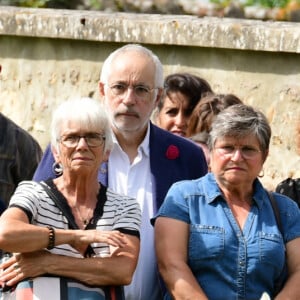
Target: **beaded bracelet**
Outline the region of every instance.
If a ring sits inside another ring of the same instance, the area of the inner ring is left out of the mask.
[[[47,227],[49,231],[49,239],[47,249],[50,250],[54,248],[55,244],[55,232],[53,227],[49,226],[47,226]]]

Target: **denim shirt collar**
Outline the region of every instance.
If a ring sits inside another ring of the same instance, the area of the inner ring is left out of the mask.
[[[216,181],[215,177],[213,173],[208,173],[204,178],[203,184],[203,188],[204,192],[207,196],[207,202],[210,203],[214,202],[217,198],[221,196],[223,199],[223,195]],[[268,198],[266,191],[260,181],[256,178],[254,181],[253,186],[253,195],[252,197],[255,203],[258,207],[260,209],[261,209],[263,204]]]

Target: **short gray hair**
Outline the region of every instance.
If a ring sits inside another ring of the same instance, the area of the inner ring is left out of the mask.
[[[247,135],[255,135],[259,142],[261,151],[266,154],[269,148],[270,141],[271,135],[271,128],[267,119],[265,115],[261,112],[250,106],[242,104],[237,104],[227,108],[219,113],[216,117],[212,124],[212,128],[209,135],[208,143],[208,147],[210,151],[214,148],[215,143],[217,139],[223,137],[228,136],[236,138],[241,138]]]
[[[52,118],[51,127],[51,142],[52,146],[56,148],[57,151],[59,151],[58,146],[58,142],[60,138],[61,133],[61,129],[62,124],[66,121],[75,121],[79,123],[81,128],[85,129],[89,131],[102,132],[105,136],[105,152],[111,150],[113,145],[112,138],[112,134],[110,122],[104,107],[100,102],[90,98],[74,98],[61,103],[56,109],[53,114]]]
[[[102,68],[100,76],[100,81],[106,84],[110,75],[112,62],[121,54],[132,51],[133,52],[140,52],[144,54],[150,58],[155,66],[155,87],[160,88],[162,88],[164,83],[163,67],[161,62],[159,58],[150,50],[149,49],[138,44],[128,44],[118,49],[117,49],[108,56],[104,62]]]

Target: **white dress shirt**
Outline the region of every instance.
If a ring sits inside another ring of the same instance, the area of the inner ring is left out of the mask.
[[[150,223],[150,219],[154,216],[155,210],[155,194],[154,181],[150,170],[149,143],[150,127],[148,124],[148,129],[145,138],[138,148],[138,154],[131,165],[127,154],[123,151],[114,136],[114,146],[109,158],[108,167],[108,186],[116,192],[130,196],[135,197],[140,205],[142,213],[141,234],[141,241],[139,258],[136,270],[131,284],[125,287],[125,300],[155,300],[159,299],[159,285],[154,245],[154,229]]]

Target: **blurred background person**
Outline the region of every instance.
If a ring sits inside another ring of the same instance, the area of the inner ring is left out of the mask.
[[[164,94],[158,103],[157,108],[154,114],[154,122],[160,127],[175,134],[185,137],[186,133],[188,120],[194,108],[203,96],[212,91],[210,84],[204,79],[192,74],[186,73],[175,73],[167,76],[164,81]]]
[[[34,173],[42,156],[42,150],[39,144],[30,134],[0,112],[0,190],[0,213],[7,207],[9,200],[16,188],[19,182],[32,179]],[[0,74],[2,68],[0,64]]]
[[[198,144],[202,149],[206,157],[208,163],[209,165],[209,153],[207,145],[207,142],[212,123],[215,118],[217,114],[229,106],[236,104],[242,104],[242,101],[236,96],[232,94],[217,94],[209,93],[201,99],[194,109],[189,119],[186,136]]]
[[[236,299],[244,300],[251,299],[260,299],[265,293],[272,299],[300,299],[300,211],[295,202],[283,195],[275,193],[269,199],[269,194],[258,178],[268,155],[271,135],[271,128],[264,114],[249,106],[240,104],[228,107],[216,116],[209,134],[208,146],[210,151],[210,160],[211,172],[196,180],[185,180],[172,185],[156,217],[155,226],[155,243],[159,269],[168,289],[165,299],[206,299],[213,300]],[[277,218],[271,202],[273,198],[277,206],[279,214]],[[278,226],[278,219],[280,219],[282,226]]]
[[[295,178],[289,177],[279,183],[276,187],[276,192],[283,194],[289,197],[295,201],[296,201],[300,209],[300,178],[298,177]],[[296,141],[297,151],[300,156],[300,120],[297,125],[296,132]]]

